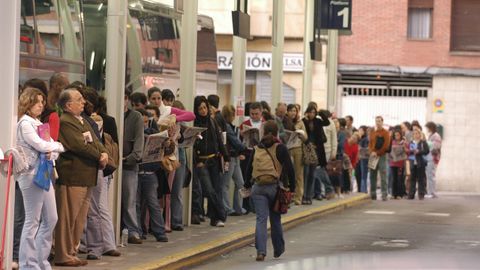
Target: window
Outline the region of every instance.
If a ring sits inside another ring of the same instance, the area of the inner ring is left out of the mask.
[[[432,38],[432,30],[433,0],[409,0],[408,17],[408,28],[407,37],[410,39],[417,39],[424,40]]]
[[[452,0],[451,31],[451,51],[480,51],[480,1],[476,0]]]

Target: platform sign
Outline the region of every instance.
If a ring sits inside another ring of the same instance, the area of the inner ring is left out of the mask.
[[[320,3],[320,28],[323,29],[346,30],[351,30],[352,4],[352,0],[318,0]]]

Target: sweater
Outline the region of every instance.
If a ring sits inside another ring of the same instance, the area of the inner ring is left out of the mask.
[[[344,153],[349,157],[353,168],[355,169],[359,159],[359,146],[358,144],[354,144],[350,145],[347,139],[344,144]]]

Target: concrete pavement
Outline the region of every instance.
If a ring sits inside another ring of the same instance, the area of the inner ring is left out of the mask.
[[[121,257],[104,257],[97,261],[89,261],[89,265],[76,269],[114,269],[118,270],[125,269],[137,270],[160,269],[175,269],[193,266],[214,257],[246,246],[254,241],[255,215],[252,214],[238,217],[228,217],[225,228],[210,227],[208,221],[199,225],[193,225],[180,232],[176,231],[168,235],[169,243],[159,243],[151,236],[141,245],[129,245],[125,248],[118,248],[122,253]],[[286,230],[312,220],[319,216],[338,211],[358,205],[370,202],[369,197],[364,194],[354,194],[341,199],[336,199],[328,201],[316,201],[310,206],[292,206],[288,213],[281,218]],[[70,269],[61,267],[54,267],[54,269]]]

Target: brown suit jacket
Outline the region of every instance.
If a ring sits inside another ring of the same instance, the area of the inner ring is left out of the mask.
[[[84,119],[83,124],[74,116],[70,113],[64,112],[60,118],[60,125],[59,140],[65,148],[65,152],[61,154],[57,162],[57,167],[59,178],[56,184],[71,186],[82,186],[91,187],[96,185],[97,181],[97,176],[100,157],[102,152],[107,152],[102,144],[97,138],[90,124]],[[90,132],[93,142],[86,143],[84,136],[85,132]]]

